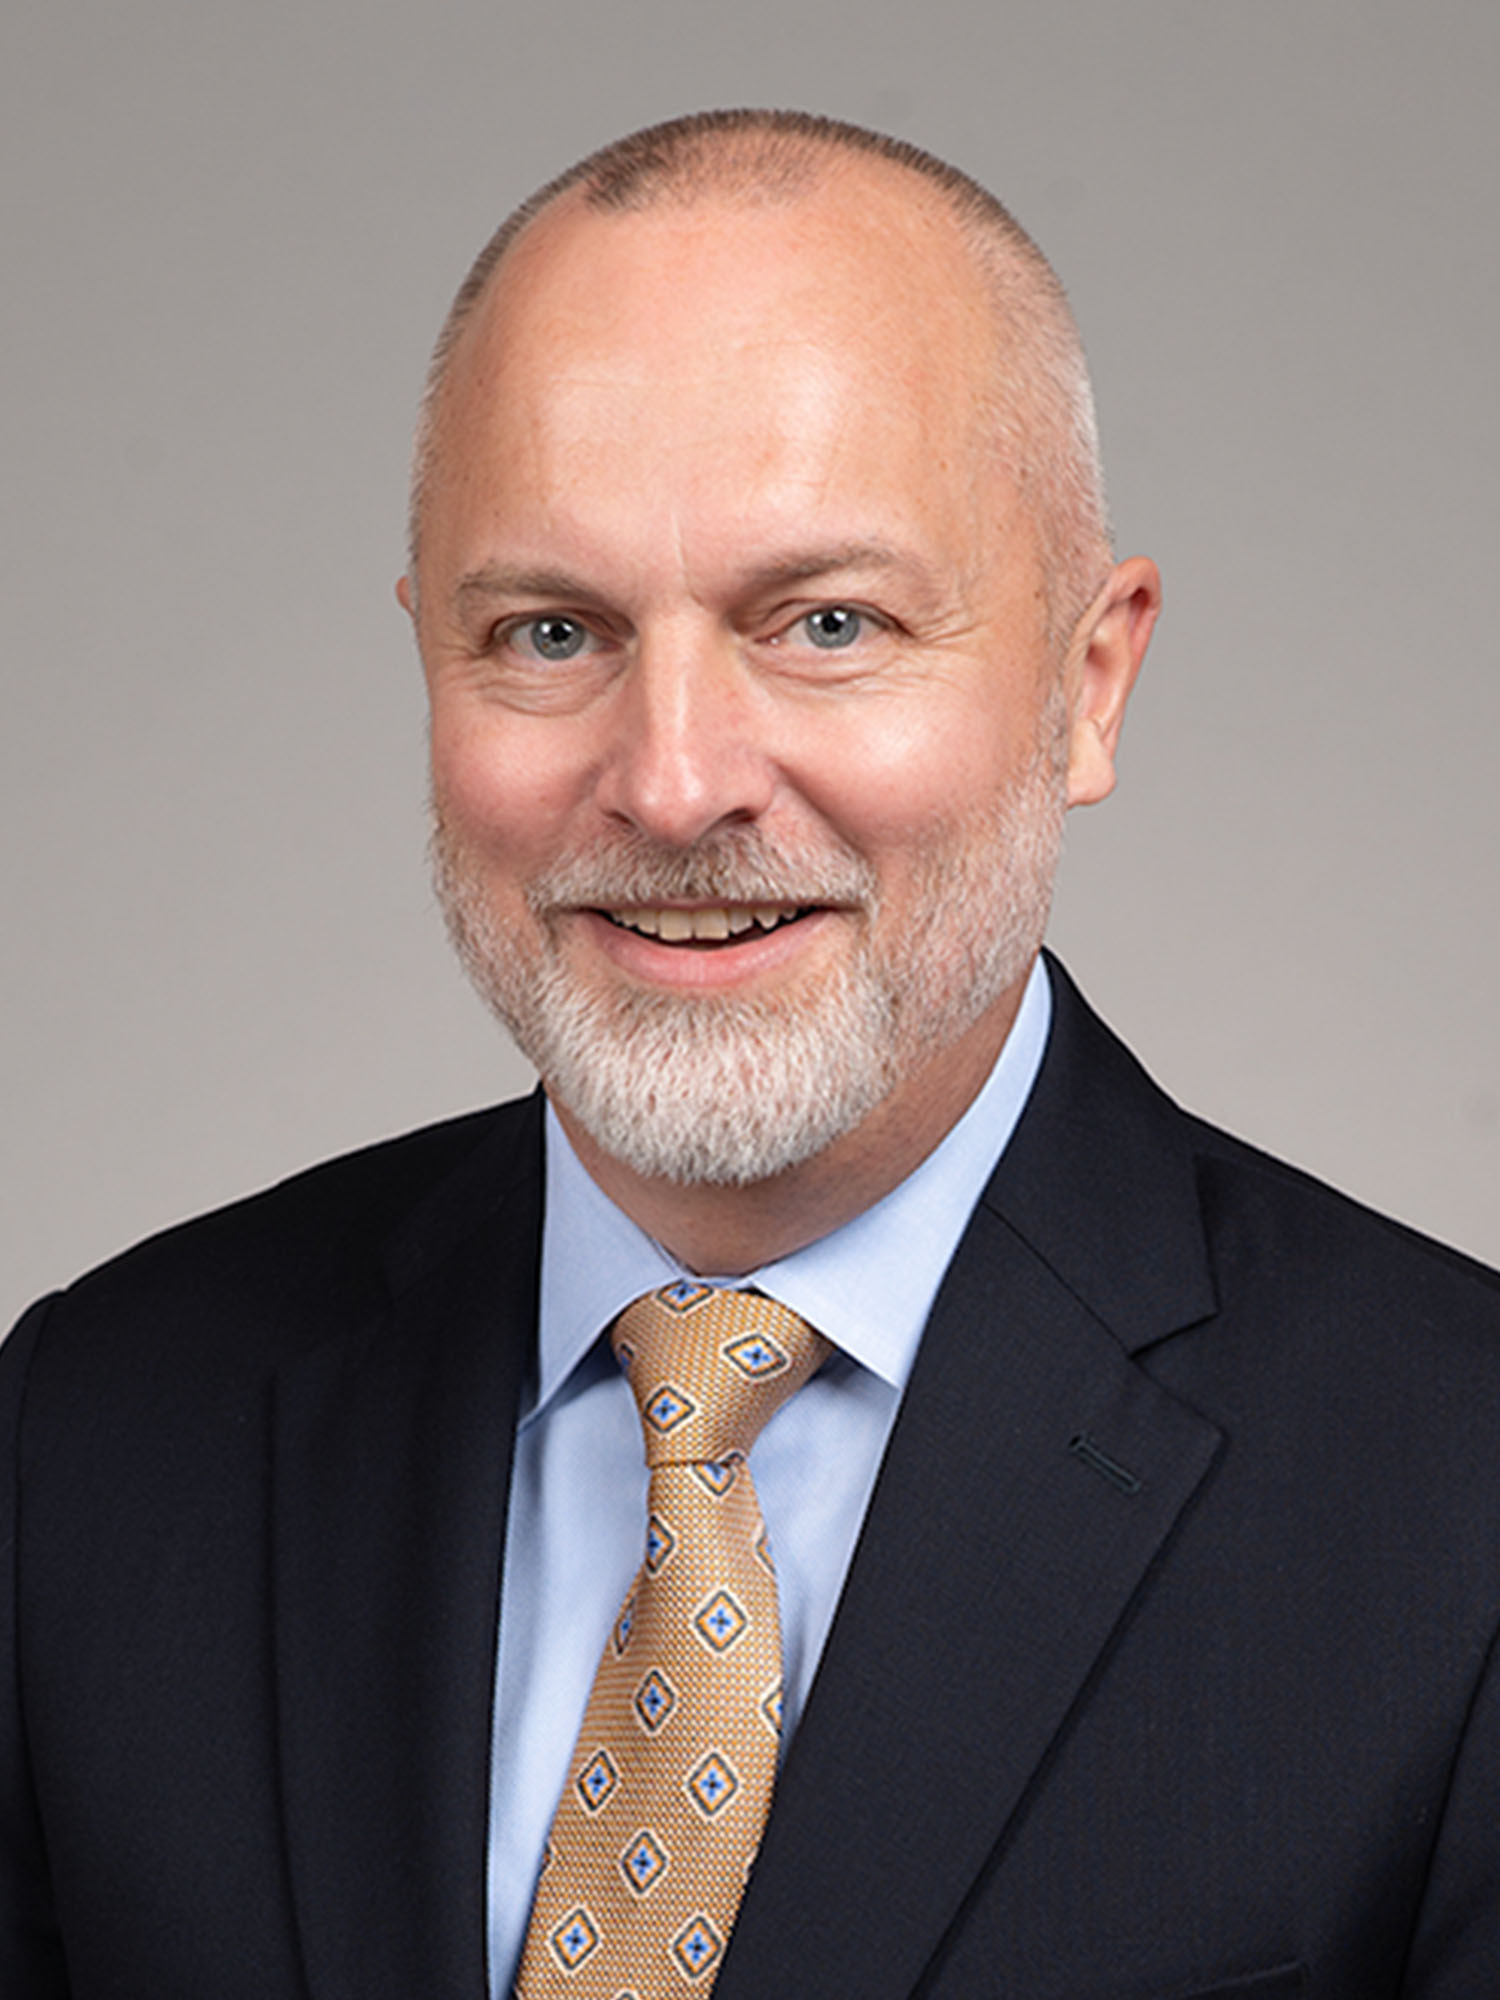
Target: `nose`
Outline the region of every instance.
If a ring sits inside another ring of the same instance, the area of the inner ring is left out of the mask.
[[[620,685],[595,799],[605,813],[663,844],[689,848],[721,825],[756,820],[769,806],[776,787],[776,767],[766,740],[768,720],[764,700],[738,655],[732,635],[684,627],[638,636],[634,658]]]

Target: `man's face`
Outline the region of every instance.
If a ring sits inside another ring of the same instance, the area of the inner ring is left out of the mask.
[[[1060,822],[1069,721],[1058,694],[1037,545],[982,416],[996,363],[992,322],[956,233],[876,175],[857,174],[790,207],[702,206],[601,216],[565,199],[518,242],[457,350],[442,405],[420,536],[418,630],[430,686],[439,883],[469,969],[534,1060],[563,1112],[634,1171],[679,1180],[762,1180],[950,1082],[998,1049],[1043,929]]]

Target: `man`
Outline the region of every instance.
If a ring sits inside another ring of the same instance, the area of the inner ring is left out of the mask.
[[[1039,954],[1063,808],[1101,799],[1160,597],[1152,564],[1110,559],[1080,350],[1060,290],[1036,249],[982,190],[910,148],[795,115],[716,114],[625,140],[535,197],[482,256],[440,339],[419,439],[407,605],[430,683],[438,883],[468,969],[539,1067],[546,1095],[358,1154],[144,1246],[29,1314],[3,1352],[3,1433],[14,1442],[0,1794],[4,1994],[337,2000],[554,1993],[1169,2000],[1291,1995],[1469,2000],[1500,1990],[1500,1720],[1489,1654],[1500,1611],[1500,1311],[1491,1277],[1178,1113]],[[692,1596],[696,1666],[639,1652],[687,1533],[658,1514],[658,1480],[678,1473],[770,1533],[780,1622],[763,1773],[684,1736],[694,1675],[740,1644],[745,1588]],[[775,1373],[805,1335],[807,1379],[748,1442],[642,1470],[698,1390],[632,1394],[606,1336],[639,1373],[649,1326],[748,1312],[744,1374]],[[624,1747],[601,1736],[611,1673],[636,1705]],[[732,1870],[688,1848],[734,1820]]]

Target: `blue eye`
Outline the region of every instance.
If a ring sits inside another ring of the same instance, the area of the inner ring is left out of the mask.
[[[846,605],[829,605],[808,614],[802,621],[803,628],[811,644],[822,649],[833,650],[845,648],[853,644],[861,635],[864,621],[860,612]]]
[[[523,650],[529,650],[539,659],[551,662],[561,662],[573,659],[583,650],[589,639],[588,629],[577,620],[557,614],[550,614],[532,619],[514,628],[514,636],[523,642]]]

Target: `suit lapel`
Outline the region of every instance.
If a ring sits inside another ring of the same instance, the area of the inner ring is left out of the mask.
[[[488,1764],[497,1608],[510,1454],[518,1394],[533,1347],[540,1201],[539,1143],[534,1116],[520,1146],[484,1148],[409,1224],[388,1255],[393,1304],[375,1325],[304,1355],[278,1381],[273,1470],[274,1623],[283,1786],[293,1893],[314,2000],[483,2000]]]
[[[746,2000],[777,1991],[839,1991],[884,2000],[908,1995],[1023,1807],[1054,1743],[1217,1453],[1219,1431],[1153,1382],[1131,1355],[1162,1336],[1204,1318],[1214,1307],[1181,1120],[1053,971],[1058,1007],[1046,1066],[1027,1113],[945,1280],[918,1357],[814,1689],[791,1755],[714,2000]]]

